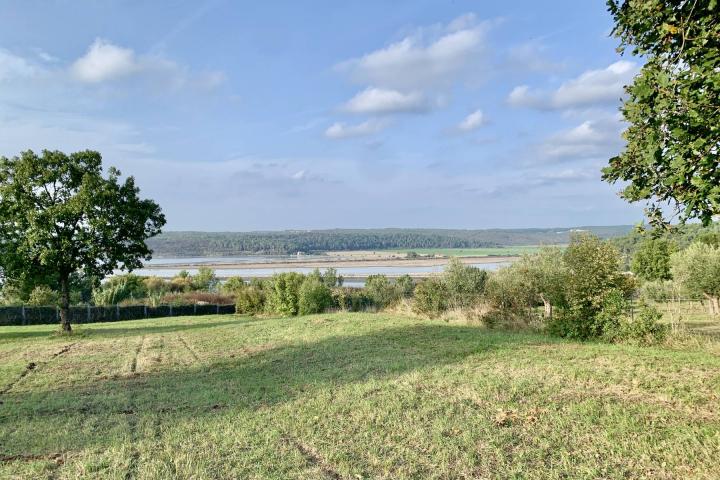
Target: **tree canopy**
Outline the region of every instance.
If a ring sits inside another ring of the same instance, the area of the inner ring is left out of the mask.
[[[143,259],[150,259],[151,251],[145,243],[146,239],[158,234],[166,221],[159,206],[153,200],[141,199],[133,177],[120,181],[120,171],[111,167],[103,178],[101,154],[94,151],[82,151],[69,154],[45,150],[39,155],[29,150],[11,158],[0,157],[0,267],[7,282],[21,281],[30,277],[55,276],[60,286],[61,319],[64,331],[70,331],[69,308],[69,278],[79,271],[89,276],[101,278],[117,269],[132,269],[140,267]]]
[[[619,181],[629,182],[620,195],[631,202],[644,201],[648,203],[647,214],[653,226],[666,226],[675,215],[682,222],[695,217],[707,225],[720,211],[720,169],[718,165],[720,150],[720,11],[717,0],[608,0],[608,6],[615,22],[614,35],[620,39],[620,52],[632,47],[632,53],[646,60],[640,73],[626,89],[628,96],[621,111],[629,126],[624,134],[627,144],[623,152],[610,160],[603,172],[603,178],[612,183]]]

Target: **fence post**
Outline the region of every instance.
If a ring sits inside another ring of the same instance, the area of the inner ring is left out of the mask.
[[[26,325],[27,323],[25,306],[23,303],[21,310],[22,316],[22,325]]]
[[[116,320],[120,321],[120,308],[118,304],[116,304]]]
[[[143,305],[144,309],[144,318],[147,318],[148,316],[147,309],[147,305]]]
[[[216,314],[219,314],[220,312],[220,305],[218,304],[216,304]]]
[[[194,307],[193,314],[196,315],[197,313],[197,303],[194,303],[193,306]]]
[[[173,316],[173,307],[171,303],[169,306],[169,316]]]
[[[87,306],[87,323],[91,323],[92,321],[91,311],[91,307],[88,302]]]

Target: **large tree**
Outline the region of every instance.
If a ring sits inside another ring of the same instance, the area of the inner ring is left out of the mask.
[[[151,252],[145,243],[146,239],[158,234],[166,221],[159,206],[153,200],[141,199],[133,177],[120,181],[120,171],[109,167],[107,177],[103,176],[101,154],[94,151],[85,151],[69,154],[44,150],[40,156],[29,150],[11,158],[0,157],[0,266],[6,279],[10,282],[48,274],[55,276],[60,288],[60,312],[62,329],[67,332],[71,331],[69,312],[71,275],[79,272],[101,278],[117,269],[132,269],[140,267],[143,259],[150,259]]]
[[[656,226],[666,226],[674,216],[682,222],[696,217],[707,225],[720,211],[720,11],[717,0],[608,0],[608,6],[615,22],[614,35],[620,39],[620,52],[632,47],[632,53],[643,58],[645,63],[632,85],[626,87],[628,97],[621,110],[629,126],[624,134],[627,145],[621,154],[611,159],[603,172],[603,178],[612,183],[619,181],[628,182],[621,194],[628,201],[647,201],[649,221]]]

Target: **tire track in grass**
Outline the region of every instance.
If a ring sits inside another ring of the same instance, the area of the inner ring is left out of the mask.
[[[189,345],[186,341],[182,336],[178,336],[178,339],[182,344],[189,352],[196,363],[200,363],[201,361],[199,357],[193,348],[189,346]]]
[[[128,422],[130,433],[131,451],[127,470],[124,476],[125,480],[135,479],[138,467],[140,452],[137,446],[138,436],[138,421],[136,399],[136,388],[132,388],[130,392],[128,409],[124,412],[128,417]],[[137,370],[137,366],[138,358],[144,346],[146,337],[144,335],[135,350],[133,358],[130,365],[130,373],[133,377]]]
[[[281,438],[286,444],[298,450],[305,460],[308,465],[312,467],[318,467],[325,477],[331,480],[341,480],[344,478],[333,468],[331,464],[324,459],[320,453],[316,451],[313,447],[289,435],[283,435]]]
[[[3,395],[7,393],[23,380],[26,376],[35,371],[41,366],[47,365],[53,360],[69,351],[77,343],[72,343],[65,346],[59,351],[51,355],[48,359],[43,362],[38,363],[34,362],[30,362],[17,378],[0,390],[0,395]]]

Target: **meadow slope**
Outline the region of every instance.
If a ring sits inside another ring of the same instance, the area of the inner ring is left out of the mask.
[[[53,335],[54,326],[0,327],[0,478],[198,478],[395,478],[719,478],[720,441],[720,357],[710,350],[651,348],[565,342],[538,334],[508,333],[382,314],[328,314],[297,318],[191,317],[76,326],[76,333],[68,338]]]

